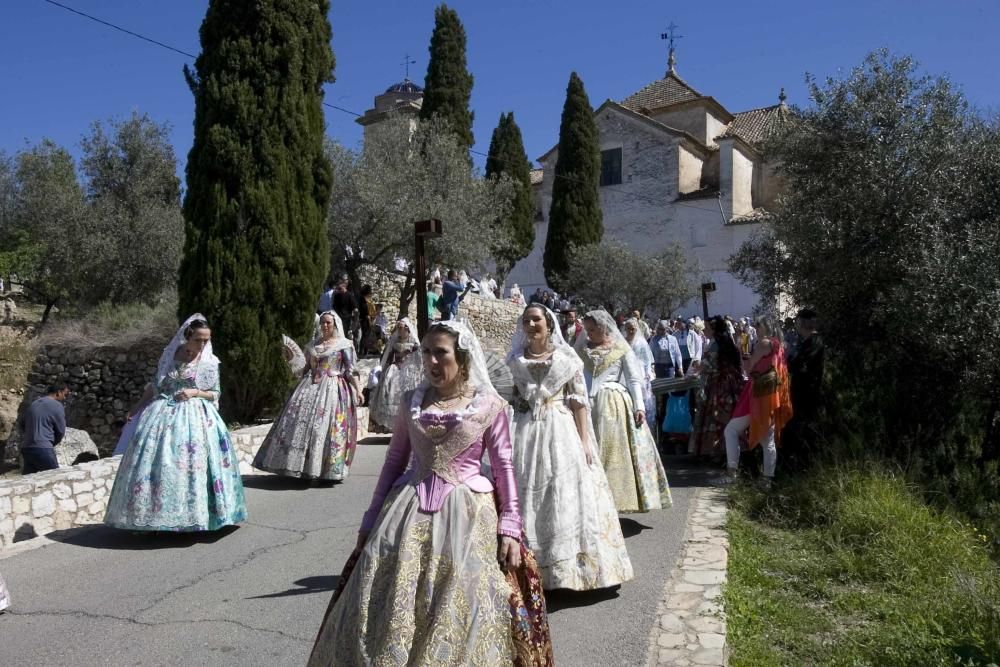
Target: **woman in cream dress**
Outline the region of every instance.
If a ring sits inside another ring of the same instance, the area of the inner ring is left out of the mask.
[[[643,372],[633,351],[619,331],[612,317],[606,311],[596,310],[587,313],[583,319],[586,336],[581,336],[576,348],[583,360],[599,454],[619,512],[643,512],[670,506],[671,500],[666,474],[647,424],[642,390]]]

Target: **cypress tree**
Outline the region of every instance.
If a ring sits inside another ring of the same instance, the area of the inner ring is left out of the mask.
[[[598,193],[600,170],[599,136],[591,107],[581,79],[574,71],[570,77],[561,121],[557,159],[555,168],[548,228],[543,258],[543,263],[546,279],[552,286],[561,287],[560,280],[568,268],[568,256],[572,246],[582,246],[600,242],[603,235],[602,213]]]
[[[461,143],[466,149],[473,147],[473,113],[469,107],[474,77],[467,71],[466,56],[466,37],[464,28],[456,12],[443,3],[435,9],[435,25],[429,49],[430,54],[424,88],[424,95],[420,115],[420,119],[428,119],[436,115],[444,118]]]
[[[510,214],[506,221],[510,233],[509,244],[497,249],[495,253],[501,277],[509,271],[517,261],[527,256],[531,251],[534,241],[534,206],[530,178],[530,165],[523,144],[521,132],[514,119],[514,113],[501,114],[498,125],[493,132],[486,164],[486,178],[497,177],[505,173],[514,180],[515,188]]]
[[[193,70],[184,70],[195,100],[194,141],[186,164],[187,191],[183,205],[186,237],[179,281],[179,316],[202,312],[212,326],[215,351],[222,361],[223,400],[226,413],[240,420],[250,420],[283,398],[290,377],[280,351],[282,333],[301,340],[310,333],[316,301],[329,266],[326,218],[331,186],[331,168],[324,153],[323,83],[334,79],[328,0],[211,0],[200,30],[202,50]]]

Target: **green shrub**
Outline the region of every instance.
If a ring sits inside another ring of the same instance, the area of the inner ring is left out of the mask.
[[[1000,659],[1000,570],[990,558],[981,532],[924,503],[918,490],[910,487],[898,473],[872,464],[834,465],[790,481],[770,496],[742,488],[734,492],[735,511],[729,520],[731,546],[729,583],[725,592],[734,665],[790,664],[891,665],[986,664]]]

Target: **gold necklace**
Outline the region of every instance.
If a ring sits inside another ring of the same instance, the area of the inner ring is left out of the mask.
[[[438,397],[434,400],[433,405],[437,406],[442,410],[446,410],[458,404],[462,399],[466,397],[467,389],[463,387],[457,394],[446,397]]]

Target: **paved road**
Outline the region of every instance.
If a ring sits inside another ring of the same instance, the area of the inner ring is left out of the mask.
[[[14,612],[0,615],[0,663],[6,667],[71,665],[303,665],[341,567],[352,548],[360,518],[370,498],[385,451],[384,441],[360,446],[349,482],[330,488],[306,488],[301,482],[264,475],[245,475],[250,522],[221,534],[135,536],[101,526],[73,529],[50,535],[58,542],[0,557],[0,568],[14,597]],[[695,477],[672,472],[673,509],[621,518],[637,578],[612,594],[550,594],[548,604],[558,665],[644,665],[659,596],[679,550]]]

